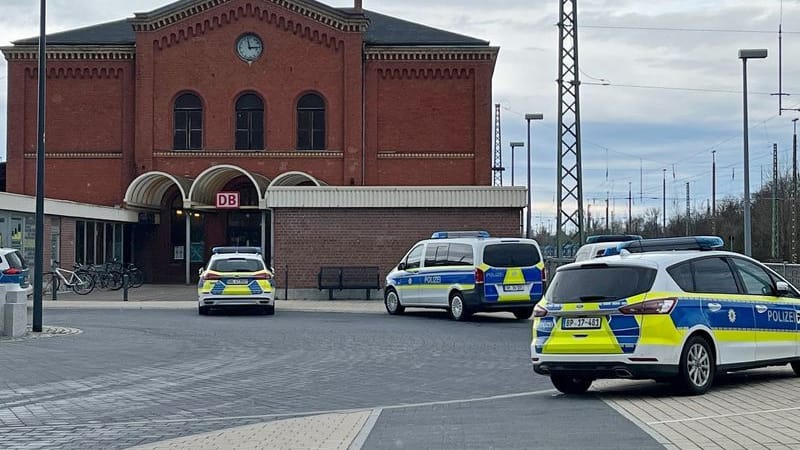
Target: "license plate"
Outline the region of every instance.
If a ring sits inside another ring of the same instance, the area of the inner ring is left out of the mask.
[[[226,284],[239,285],[245,285],[249,284],[250,280],[248,279],[229,279]]]
[[[503,288],[505,292],[521,292],[525,290],[526,285],[504,285]]]
[[[562,329],[599,329],[601,325],[601,317],[580,317],[578,318],[562,318]]]

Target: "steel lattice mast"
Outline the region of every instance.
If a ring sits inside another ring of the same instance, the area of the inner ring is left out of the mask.
[[[495,139],[493,157],[493,161],[494,161],[492,169],[493,173],[493,186],[503,186],[503,174],[504,168],[502,164],[502,151],[501,128],[501,106],[499,103],[495,105]]]
[[[584,224],[582,179],[579,86],[577,7],[577,0],[560,0],[559,41],[559,57],[560,61],[558,82],[559,90],[559,116],[558,131],[559,149],[558,154],[559,182],[557,200],[557,225],[556,238],[557,256],[562,257],[562,245],[569,244],[581,245],[584,240]]]

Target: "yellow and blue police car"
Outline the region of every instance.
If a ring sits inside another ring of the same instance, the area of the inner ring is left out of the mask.
[[[689,394],[702,394],[711,387],[716,373],[790,363],[796,374],[800,375],[800,293],[782,277],[757,261],[739,254],[715,250],[723,246],[722,239],[715,237],[690,237],[643,240],[623,243],[607,253],[618,254],[563,266],[558,269],[544,297],[535,309],[530,349],[534,372],[550,377],[554,387],[565,393],[584,393],[595,379],[618,378],[669,380]]]
[[[212,251],[212,255],[206,267],[200,270],[200,275],[198,285],[198,310],[200,315],[207,315],[212,308],[228,308],[257,307],[266,315],[274,315],[273,280],[273,273],[266,265],[262,257],[260,248],[254,247],[215,247]]]
[[[544,282],[544,265],[539,247],[535,240],[514,238],[493,238],[485,231],[473,232],[435,232],[430,239],[418,242],[408,251],[401,261],[386,277],[384,296],[386,309],[389,314],[402,314],[406,307],[437,308],[446,309],[453,320],[460,321],[468,319],[473,313],[483,311],[511,311],[518,319],[528,319],[533,312],[533,306],[542,298]]]

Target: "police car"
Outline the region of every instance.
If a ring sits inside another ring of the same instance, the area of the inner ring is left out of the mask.
[[[0,286],[4,287],[6,292],[17,291],[29,294],[33,291],[29,281],[29,270],[22,255],[18,250],[11,248],[0,248]]]
[[[453,320],[460,321],[468,319],[473,313],[481,311],[510,311],[519,319],[527,319],[532,315],[534,305],[542,298],[544,277],[544,265],[538,244],[533,239],[493,238],[485,231],[473,232],[435,232],[431,239],[420,241],[413,246],[394,269],[387,275],[384,293],[385,305],[389,315],[402,314],[406,307],[439,308],[446,309]]]
[[[259,247],[215,247],[212,251],[212,255],[206,267],[200,270],[200,274],[198,286],[198,310],[200,315],[207,315],[212,308],[257,307],[266,315],[274,315],[273,280],[273,271],[266,267]]]
[[[723,246],[722,239],[715,237],[691,237],[644,240],[621,243],[607,254],[619,254],[562,266],[557,270],[545,296],[535,309],[530,350],[534,372],[549,376],[557,390],[572,394],[585,392],[596,378],[617,378],[669,380],[690,394],[702,394],[711,387],[716,374],[749,368],[791,364],[796,374],[800,375],[800,293],[783,278],[759,262],[739,254],[714,250]]]

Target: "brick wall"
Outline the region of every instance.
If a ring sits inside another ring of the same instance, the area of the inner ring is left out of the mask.
[[[435,230],[486,230],[495,236],[520,236],[520,210],[509,208],[464,209],[278,209],[273,212],[275,269],[281,284],[288,266],[290,288],[316,288],[318,268],[329,265],[378,265],[383,277],[417,241],[429,238]]]

